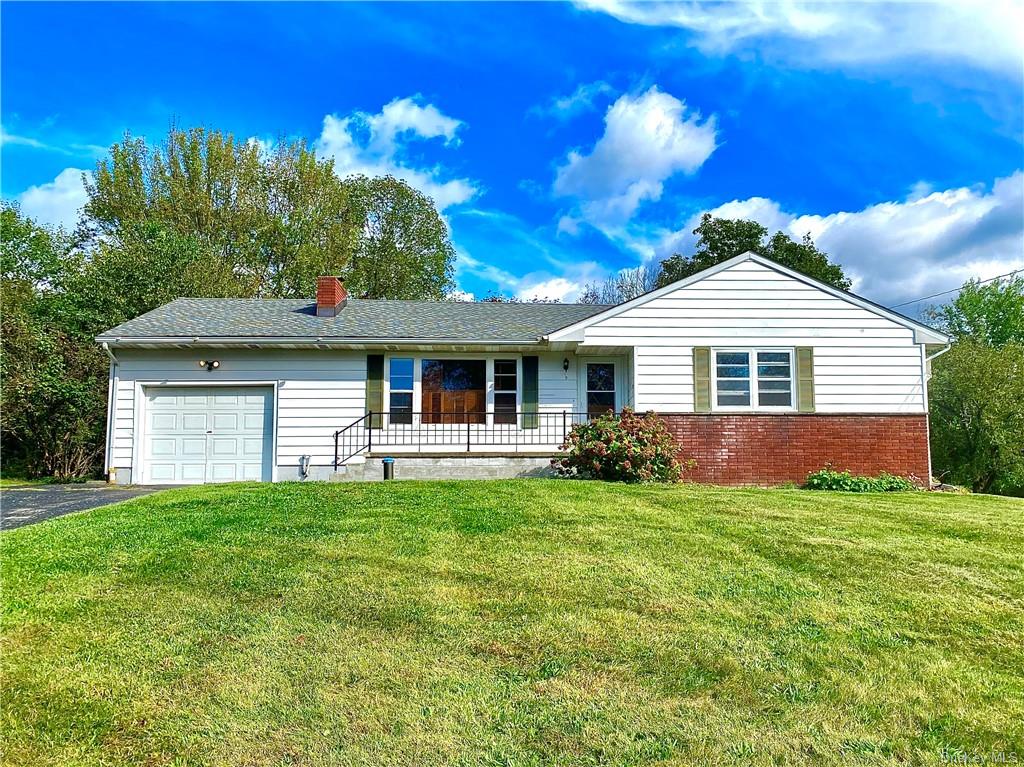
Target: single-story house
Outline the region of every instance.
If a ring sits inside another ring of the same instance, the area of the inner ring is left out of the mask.
[[[929,361],[949,347],[946,335],[881,306],[813,279],[750,252],[619,305],[530,304],[374,300],[351,298],[338,278],[320,277],[315,300],[178,299],[97,336],[110,358],[107,464],[117,482],[158,484],[379,477],[382,456],[395,457],[398,476],[504,476],[542,473],[574,423],[622,407],[658,412],[676,438],[683,458],[692,460],[689,479],[726,484],[773,484],[796,481],[827,465],[869,475],[884,471],[927,481],[930,474],[927,399]]]

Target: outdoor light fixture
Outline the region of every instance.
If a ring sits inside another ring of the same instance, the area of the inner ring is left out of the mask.
[[[568,358],[564,358],[563,361],[562,368],[563,366],[563,372],[567,373],[570,365]]]
[[[198,364],[201,367],[205,367],[209,372],[220,367],[220,360],[200,360]]]

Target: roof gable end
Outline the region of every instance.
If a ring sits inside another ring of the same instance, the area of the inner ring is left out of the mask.
[[[699,272],[660,288],[650,291],[627,302],[617,305],[553,332],[547,336],[547,341],[563,341],[582,340],[585,329],[600,322],[701,281],[744,262],[751,261],[786,276],[801,282],[914,331],[914,343],[935,344],[949,344],[949,337],[923,324],[862,297],[839,289],[784,266],[766,257],[748,251]]]

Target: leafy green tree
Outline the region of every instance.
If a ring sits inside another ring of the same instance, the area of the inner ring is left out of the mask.
[[[839,265],[830,261],[827,255],[817,248],[809,234],[797,243],[780,231],[768,239],[768,230],[757,222],[748,220],[715,218],[706,212],[693,232],[699,238],[692,256],[675,254],[661,262],[661,269],[657,281],[658,288],[697,273],[742,253],[750,251],[760,254],[801,273],[843,290],[848,290],[852,284]]]
[[[369,298],[390,299],[441,299],[455,286],[453,281],[455,252],[449,237],[448,227],[429,198],[402,181],[390,176],[372,178],[356,175],[346,180],[359,216],[361,227],[355,251],[350,263],[341,273],[349,290],[355,295]]]
[[[978,281],[971,281],[963,285],[955,300],[945,305],[931,308],[925,314],[930,320],[956,339],[971,339],[997,347],[1010,343],[1024,344],[1024,276],[1016,276],[983,284]]]
[[[984,284],[974,281],[966,283],[951,303],[928,310],[927,316],[953,338],[952,348],[933,362],[933,376],[929,384],[929,397],[933,469],[938,476],[949,482],[966,485],[979,492],[1024,494],[1024,323],[1024,279],[1017,277]]]
[[[144,223],[130,240],[119,243],[98,242],[92,248],[90,258],[69,282],[67,291],[60,305],[62,327],[89,342],[99,332],[131,319],[179,297],[246,297],[245,288],[229,264],[195,238],[166,230],[159,223]]]
[[[15,204],[4,202],[0,211],[0,273],[4,279],[32,285],[51,285],[60,278],[64,268],[64,261],[71,243],[63,232],[49,230],[36,224],[21,214],[19,207]]]
[[[112,248],[142,255],[155,230],[176,241],[189,240],[192,248],[220,261],[219,271],[229,272],[237,283],[227,294],[257,297],[308,297],[319,274],[340,274],[349,263],[359,235],[359,216],[344,182],[335,176],[332,161],[319,159],[302,141],[280,143],[268,151],[253,142],[238,142],[229,134],[202,128],[182,130],[172,126],[164,144],[150,148],[143,139],[128,137],[111,148],[110,156],[98,162],[93,180],[86,183],[89,199],[84,211],[83,235],[93,243],[107,243]],[[206,289],[209,296],[225,289],[220,283]]]
[[[2,268],[0,279],[0,340],[0,444],[5,472],[33,476],[44,475],[62,478],[81,476],[95,470],[102,454],[107,375],[106,359],[90,340],[76,337],[60,326],[66,287],[83,261],[62,232],[49,230],[24,217],[15,206],[5,205],[0,212],[0,233]]]
[[[968,486],[977,492],[1024,494],[1024,343],[1010,342],[998,348],[971,337],[956,342],[948,352],[934,361],[934,374],[929,384],[933,472],[946,482]]]

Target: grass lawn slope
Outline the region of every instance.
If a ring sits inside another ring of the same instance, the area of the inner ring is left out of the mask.
[[[916,493],[877,495],[680,487],[642,487],[554,481],[212,486],[171,491],[1,534],[3,588],[1,744],[5,764],[283,765],[940,764],[944,758],[1024,759],[1024,504],[1020,500]]]

